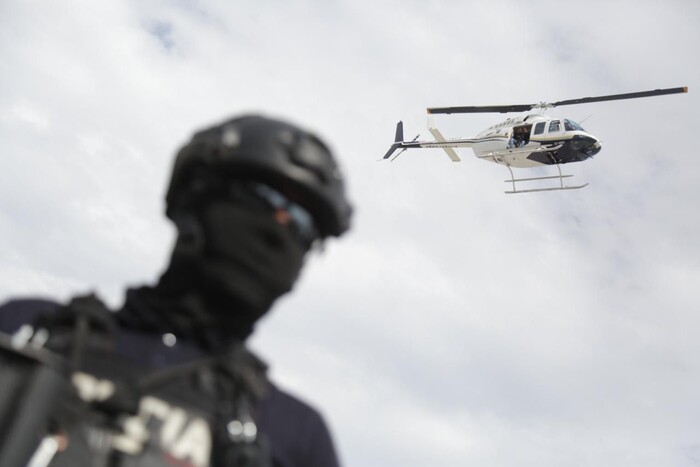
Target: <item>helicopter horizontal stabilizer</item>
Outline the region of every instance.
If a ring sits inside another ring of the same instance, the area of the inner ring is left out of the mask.
[[[429,120],[428,129],[434,137],[437,142],[447,142],[447,141],[440,131],[434,126],[434,122],[430,118]],[[460,157],[457,154],[455,150],[451,147],[443,147],[443,149],[447,155],[452,161],[457,162],[461,161]]]

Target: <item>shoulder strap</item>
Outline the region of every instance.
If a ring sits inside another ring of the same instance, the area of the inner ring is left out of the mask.
[[[106,306],[95,294],[91,293],[87,295],[77,296],[71,299],[69,303],[59,309],[54,313],[41,315],[35,322],[35,328],[37,332],[42,329],[48,330],[49,335],[66,329],[70,337],[64,352],[70,363],[73,371],[79,371],[82,365],[82,358],[88,338],[91,332],[97,331],[109,335],[115,335],[117,328],[117,324],[112,312]]]

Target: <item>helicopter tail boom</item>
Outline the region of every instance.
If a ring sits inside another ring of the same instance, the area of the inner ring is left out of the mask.
[[[482,139],[467,139],[447,140],[442,134],[434,125],[431,119],[429,122],[428,129],[434,137],[436,141],[418,141],[420,134],[410,141],[404,141],[403,132],[403,124],[401,120],[397,124],[394,142],[382,159],[389,159],[398,148],[402,150],[390,160],[393,160],[404,151],[410,148],[439,148],[443,149],[450,159],[455,162],[462,161],[453,148],[458,147],[470,147]]]

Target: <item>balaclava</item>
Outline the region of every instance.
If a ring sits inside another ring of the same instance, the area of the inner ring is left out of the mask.
[[[256,321],[267,312],[277,298],[291,289],[298,276],[311,242],[309,227],[317,241],[344,233],[348,229],[351,209],[345,196],[343,180],[337,165],[326,145],[315,136],[287,123],[256,116],[247,116],[230,120],[221,125],[200,132],[178,153],[167,197],[167,213],[177,226],[178,236],[169,265],[156,288],[140,289],[131,293],[121,314],[124,319],[136,326],[174,332],[210,342],[244,339],[250,334]],[[303,236],[295,224],[297,217],[309,220]],[[306,216],[288,216],[301,211]]]

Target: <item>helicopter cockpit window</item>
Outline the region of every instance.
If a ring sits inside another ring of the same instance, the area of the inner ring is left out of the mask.
[[[585,131],[581,126],[581,125],[574,121],[566,119],[564,119],[564,124],[566,132],[567,131],[574,131],[578,130],[581,131]]]
[[[544,133],[546,122],[540,122],[535,125],[533,135],[536,135]]]
[[[548,132],[556,132],[560,131],[560,121],[558,120],[554,120],[550,122]]]

